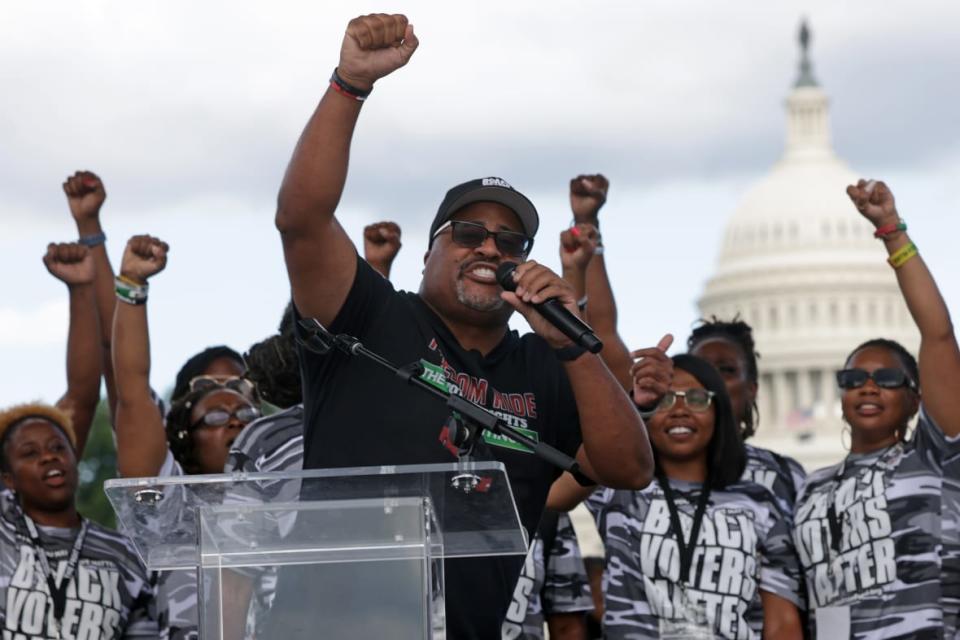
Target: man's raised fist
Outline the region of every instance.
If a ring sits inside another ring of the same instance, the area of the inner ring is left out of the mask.
[[[93,283],[95,277],[95,268],[93,259],[87,247],[78,243],[50,243],[44,256],[43,261],[48,271],[55,277],[69,286]]]
[[[73,176],[69,176],[63,184],[63,189],[67,197],[71,213],[75,220],[80,221],[96,218],[106,197],[105,189],[102,181],[97,175],[89,171],[76,171]]]
[[[419,43],[412,27],[404,14],[371,14],[353,19],[348,25],[341,49],[337,73],[347,83],[359,89],[370,90],[376,81],[408,63]]]
[[[145,283],[152,276],[165,269],[169,245],[157,238],[147,235],[137,235],[129,239],[121,263],[121,274],[127,278],[139,283]]]

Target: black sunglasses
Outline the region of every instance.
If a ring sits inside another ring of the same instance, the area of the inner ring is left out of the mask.
[[[906,386],[915,391],[917,390],[917,385],[903,370],[894,368],[879,368],[871,372],[857,368],[840,370],[836,374],[838,386],[844,390],[856,389],[865,385],[868,379],[872,379],[879,388],[891,389]]]
[[[449,220],[439,227],[433,236],[432,240],[449,227],[452,234],[452,240],[461,247],[474,248],[481,246],[491,235],[498,250],[505,255],[514,256],[522,256],[527,254],[533,246],[533,238],[519,232],[507,231],[490,231],[482,224],[467,221]]]

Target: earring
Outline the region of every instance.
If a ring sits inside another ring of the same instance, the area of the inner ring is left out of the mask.
[[[848,435],[848,440],[852,440],[852,433],[850,428],[848,424],[844,424],[843,428],[842,428],[840,437],[841,441],[841,446],[845,451],[849,452],[851,447],[850,443],[845,443],[844,440],[845,440],[844,435]]]

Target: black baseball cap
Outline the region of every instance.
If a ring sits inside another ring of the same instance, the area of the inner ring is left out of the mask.
[[[455,213],[466,206],[478,202],[493,202],[501,204],[512,210],[520,220],[524,233],[531,238],[535,237],[539,224],[539,217],[536,209],[530,200],[500,177],[485,177],[465,182],[450,189],[441,203],[429,232],[429,245],[431,245],[438,228],[453,217]]]

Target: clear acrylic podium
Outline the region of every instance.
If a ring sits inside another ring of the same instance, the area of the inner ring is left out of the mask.
[[[528,540],[520,522],[504,466],[498,462],[464,462],[449,464],[331,469],[276,473],[244,473],[108,480],[104,486],[124,533],[130,537],[146,565],[153,570],[197,570],[201,637],[205,640],[332,638],[445,638],[443,594],[443,558],[526,554]]]

